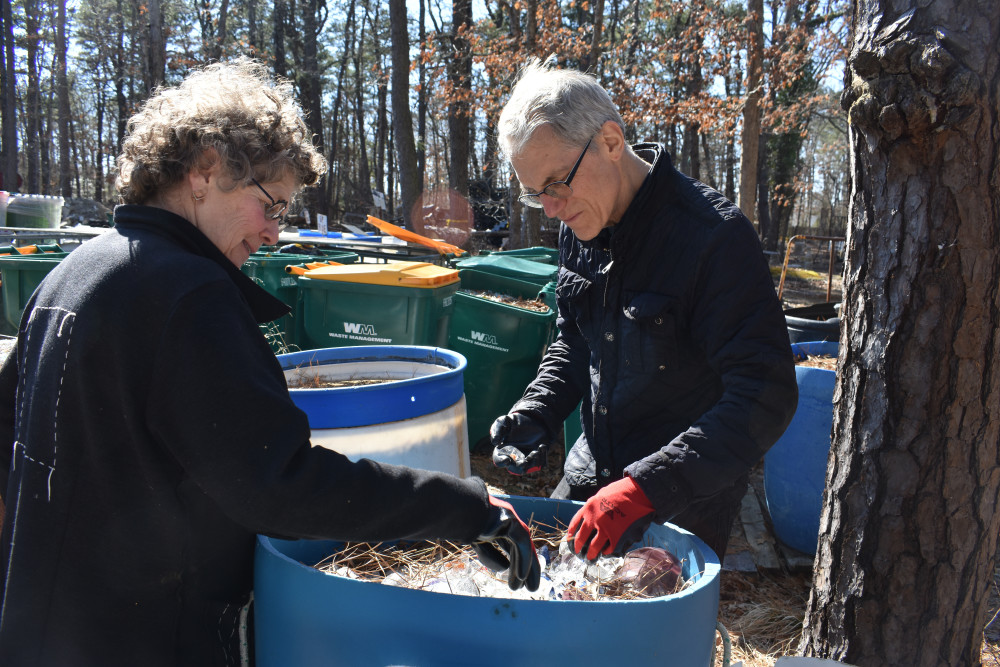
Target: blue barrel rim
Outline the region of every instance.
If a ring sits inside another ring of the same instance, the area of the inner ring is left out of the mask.
[[[667,522],[662,524],[652,524],[647,530],[666,528],[687,537],[693,542],[693,546],[701,552],[704,560],[704,569],[696,573],[699,578],[679,592],[664,596],[631,600],[602,600],[598,601],[586,600],[528,600],[522,599],[510,600],[520,605],[554,604],[577,606],[595,606],[624,605],[659,604],[666,600],[678,600],[700,594],[702,589],[711,586],[720,575],[722,567],[717,555],[706,543],[691,532]],[[381,585],[373,582],[357,580],[329,573],[322,572],[282,552],[274,543],[274,538],[258,533],[257,540],[259,547],[268,553],[306,576],[335,577],[341,585],[356,586]],[[540,500],[579,507],[583,507],[583,503],[579,501],[498,494],[492,494],[511,503],[526,523],[530,520],[519,503],[534,503]],[[396,591],[406,591],[405,595],[453,595],[447,593],[403,588]],[[338,540],[314,540],[318,542],[338,543]]]
[[[347,428],[401,421],[439,412],[459,402],[464,394],[464,373],[467,366],[467,359],[458,352],[439,347],[402,345],[381,345],[377,346],[350,346],[319,349],[276,355],[283,372],[304,365],[330,365],[342,363],[401,361],[440,366],[447,370],[430,375],[361,386],[321,388],[288,388],[294,403],[307,414],[311,429]],[[386,405],[393,405],[391,413],[387,414]]]

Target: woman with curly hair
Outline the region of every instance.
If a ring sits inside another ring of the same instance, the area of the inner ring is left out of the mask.
[[[254,534],[350,540],[443,538],[473,543],[488,565],[508,568],[511,587],[538,588],[538,564],[526,530],[509,505],[489,495],[483,482],[362,460],[354,463],[338,453],[310,445],[308,420],[290,399],[281,369],[257,325],[285,314],[288,308],[245,277],[238,268],[263,244],[275,244],[288,203],[300,188],[315,183],[327,166],[314,147],[289,83],[272,79],[262,65],[245,59],[196,70],[177,87],[158,90],[130,121],[119,164],[118,188],[123,204],[115,209],[115,228],[77,248],[52,271],[26,305],[16,348],[0,371],[0,494],[8,507],[0,544],[0,665],[240,665],[251,660],[249,615]]]

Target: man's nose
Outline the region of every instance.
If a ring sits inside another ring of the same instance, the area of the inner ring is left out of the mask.
[[[540,194],[539,199],[543,205],[543,210],[548,218],[554,218],[558,217],[558,213],[565,205],[565,199],[550,196],[546,194]]]

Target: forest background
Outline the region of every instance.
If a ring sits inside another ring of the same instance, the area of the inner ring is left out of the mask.
[[[754,219],[767,250],[778,251],[779,240],[798,233],[841,237],[846,230],[849,172],[846,114],[840,107],[848,25],[846,0],[475,0],[308,0],[2,0],[2,145],[0,189],[115,203],[114,166],[128,120],[156,86],[178,82],[194,66],[239,55],[257,56],[294,83],[308,123],[332,168],[319,187],[306,192],[299,204],[336,222],[371,213],[406,222],[470,200],[478,230],[509,223],[511,247],[538,244],[547,222],[538,210],[518,206],[516,180],[498,157],[494,125],[519,67],[533,56],[593,73],[620,106],[632,141],[663,141],[681,171],[714,186]]]

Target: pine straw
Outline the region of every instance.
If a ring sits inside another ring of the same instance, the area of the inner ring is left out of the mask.
[[[288,388],[305,389],[331,388],[361,386],[381,384],[392,382],[393,378],[388,377],[381,378],[356,376],[349,378],[335,380],[325,379],[319,376],[304,376],[300,374],[296,374],[294,378],[288,381]]]
[[[720,609],[720,620],[729,632],[732,645],[732,662],[743,661],[745,667],[772,667],[777,657],[796,654],[811,581],[810,575],[797,573],[772,576],[756,573],[726,571],[721,572]],[[722,647],[719,639],[716,666],[722,666]]]
[[[330,574],[341,574],[345,567],[360,580],[378,583],[393,575],[398,585],[409,589],[420,589],[446,573],[464,571],[469,563],[479,562],[471,546],[441,540],[388,543],[347,542],[341,549],[313,566],[317,570]],[[633,582],[619,576],[607,580],[580,585],[572,582],[563,589],[563,599],[594,601],[623,601],[647,599],[663,594],[647,593],[645,589],[637,588]],[[529,529],[536,548],[545,545],[557,559],[560,544],[566,537],[566,527],[554,527],[532,522]],[[673,593],[679,592],[695,581],[679,579]],[[655,580],[648,585],[655,586]]]
[[[804,367],[815,368],[836,371],[837,357],[825,354],[823,355],[808,355],[805,360],[796,361],[796,365]]]
[[[464,289],[459,292],[465,294],[477,297],[523,309],[538,312],[545,313],[550,310],[549,306],[540,298],[530,299],[526,299],[491,291],[483,291]]]

